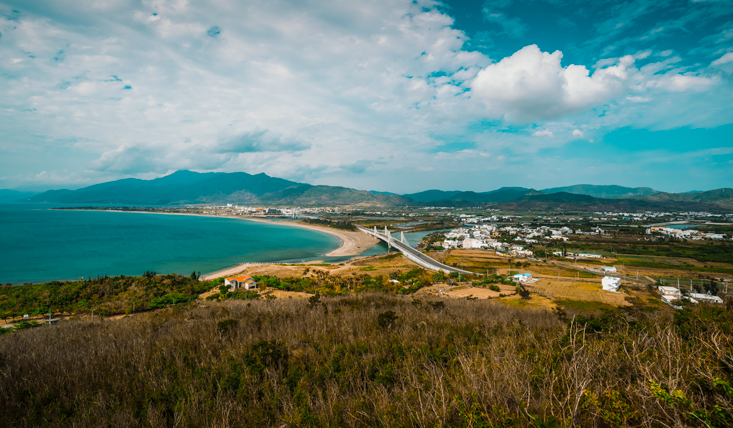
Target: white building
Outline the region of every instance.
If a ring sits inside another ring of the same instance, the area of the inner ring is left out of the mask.
[[[709,303],[724,304],[723,300],[719,297],[700,293],[690,293],[690,297],[695,300],[703,302]]]
[[[621,283],[621,279],[619,278],[606,276],[602,280],[602,286],[603,290],[613,292],[617,292],[619,288]]]
[[[670,302],[681,299],[681,293],[679,289],[675,287],[665,286],[658,286],[658,290],[663,299]]]
[[[612,266],[604,266],[601,268],[603,272],[605,272],[616,273],[617,271],[616,267]]]
[[[532,282],[532,274],[528,273],[520,273],[513,276],[513,280],[521,283],[525,283]]]

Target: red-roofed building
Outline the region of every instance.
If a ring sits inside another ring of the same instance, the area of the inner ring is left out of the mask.
[[[257,284],[251,276],[247,275],[232,277],[225,279],[225,285],[230,285],[230,292],[243,287],[247,290],[257,289]]]

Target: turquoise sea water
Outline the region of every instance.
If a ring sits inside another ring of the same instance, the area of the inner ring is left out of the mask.
[[[178,273],[188,275],[193,271],[211,272],[245,262],[295,262],[318,259],[336,261],[345,259],[326,258],[322,255],[340,246],[339,239],[331,235],[290,226],[255,222],[239,219],[134,213],[50,210],[50,206],[35,204],[0,204],[0,283],[21,284],[102,275],[139,275],[148,270],[164,273]]]
[[[51,210],[58,204],[0,204],[0,284],[34,283],[102,275],[139,275],[148,270],[160,273],[176,273],[188,275],[193,271],[209,273],[245,262],[298,262],[312,260],[339,262],[352,257],[324,257],[326,253],[338,248],[341,240],[331,235],[281,224],[254,222],[243,219],[100,211]],[[388,247],[381,242],[362,252],[361,257],[387,253]],[[405,233],[409,244],[415,247],[428,232]],[[399,233],[393,233],[394,238],[399,240]]]

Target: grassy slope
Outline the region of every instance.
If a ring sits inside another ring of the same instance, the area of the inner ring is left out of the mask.
[[[449,426],[453,427],[514,426],[704,426],[731,426],[733,365],[731,358],[733,311],[701,307],[672,317],[665,313],[609,313],[597,318],[565,321],[547,311],[514,308],[486,301],[444,300],[443,304],[369,293],[323,299],[315,305],[299,300],[210,303],[193,309],[167,310],[116,321],[67,321],[55,327],[29,329],[0,337],[0,426],[333,426]]]

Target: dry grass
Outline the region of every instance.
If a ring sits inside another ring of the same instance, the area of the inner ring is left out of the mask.
[[[696,417],[713,426],[725,426],[732,413],[731,311],[698,308],[676,323],[666,314],[619,314],[565,324],[549,311],[529,307],[520,309],[484,300],[412,298],[366,293],[325,299],[315,305],[300,299],[250,302],[232,301],[178,310],[166,310],[114,321],[69,320],[57,326],[23,330],[0,338],[0,426],[107,426],[111,427],[162,426],[431,426],[703,426]]]
[[[539,281],[527,287],[531,290],[554,300],[561,299],[596,301],[616,306],[627,306],[630,304],[626,300],[626,294],[620,293],[612,293],[602,290],[601,282],[583,282],[542,278]]]

